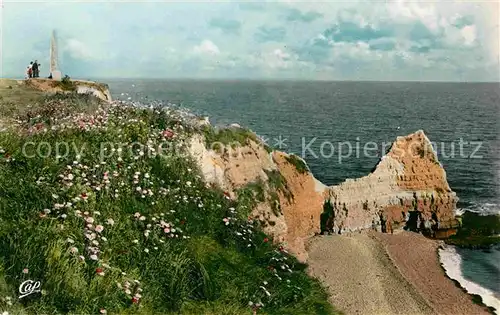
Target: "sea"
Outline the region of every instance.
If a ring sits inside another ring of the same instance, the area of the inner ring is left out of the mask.
[[[146,103],[160,101],[186,108],[199,115],[209,117],[212,125],[223,126],[235,123],[253,130],[273,148],[303,156],[316,178],[328,186],[338,184],[349,178],[356,178],[364,176],[371,172],[379,160],[396,138],[422,129],[431,141],[446,172],[449,183],[460,199],[457,212],[471,211],[483,214],[500,214],[500,88],[498,83],[395,82],[310,81],[183,80],[135,79],[106,80],[115,99]],[[449,246],[440,253],[441,262],[448,275],[458,281],[469,292],[481,295],[484,302],[500,311],[500,248],[494,248],[490,251],[462,249]]]

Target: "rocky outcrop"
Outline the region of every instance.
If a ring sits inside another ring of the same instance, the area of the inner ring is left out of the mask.
[[[244,186],[249,183],[261,180],[267,181],[266,171],[276,170],[276,166],[273,161],[269,153],[260,145],[253,141],[249,140],[247,144],[237,147],[233,147],[227,146],[220,151],[208,150],[204,138],[200,135],[196,135],[191,138],[190,147],[190,151],[200,167],[206,181],[217,185],[224,190],[228,192],[232,197],[236,197],[236,190]]]
[[[99,98],[105,101],[110,101],[112,100],[110,92],[107,86],[94,83],[95,82],[80,81],[76,81],[76,92],[80,94],[91,94],[98,98]]]
[[[382,158],[372,173],[359,179],[348,179],[340,185],[328,187],[319,182],[306,168],[297,164],[305,163],[298,157],[276,151],[269,153],[263,145],[251,139],[239,147],[225,146],[217,152],[213,150],[208,150],[203,136],[197,135],[191,139],[190,151],[200,167],[207,183],[218,186],[228,192],[231,198],[236,199],[242,189],[251,185],[262,185],[265,197],[257,201],[251,215],[260,222],[265,232],[277,242],[283,243],[299,260],[304,261],[308,258],[304,245],[306,239],[321,232],[342,233],[371,229],[375,229],[387,232],[404,227],[410,229],[427,231],[435,236],[444,236],[459,224],[454,218],[454,212],[458,198],[448,185],[445,172],[438,160],[429,140],[421,130],[405,137],[398,137],[387,154]]]
[[[239,192],[246,187],[260,185],[264,193],[262,200],[256,200],[256,204],[251,214],[253,218],[259,221],[265,233],[272,237],[274,241],[283,244],[302,261],[306,261],[307,255],[304,246],[304,239],[320,232],[319,225],[319,218],[323,208],[325,186],[317,181],[310,173],[300,174],[295,166],[287,161],[288,154],[276,151],[269,153],[261,144],[249,139],[245,145],[236,147],[226,146],[219,151],[207,150],[204,137],[196,135],[191,138],[190,147],[190,152],[199,166],[207,183],[212,185],[216,185],[229,193],[230,197],[234,199],[238,198]]]
[[[108,102],[112,101],[111,94],[107,85],[107,84],[90,81],[78,80],[71,80],[67,82],[63,81],[54,80],[41,78],[32,79],[21,81],[24,84],[33,88],[40,91],[52,93],[61,92],[75,92],[81,94],[91,94],[98,98]]]
[[[327,187],[321,183],[309,172],[301,173],[296,166],[289,162],[289,155],[281,152],[273,152],[273,159],[277,165],[280,172],[286,180],[289,190],[294,198],[288,198],[280,193],[280,200],[282,213],[287,227],[285,238],[286,244],[299,260],[304,261],[307,259],[307,253],[305,247],[305,240],[310,237],[321,232],[320,227],[321,216],[326,195]]]
[[[431,233],[447,231],[459,225],[455,219],[454,212],[458,198],[451,190],[446,179],[446,173],[439,162],[430,142],[422,130],[405,137],[398,137],[387,154],[383,157],[372,173],[367,176],[353,180],[349,180],[337,186],[330,187],[327,200],[333,208],[333,217],[332,224],[328,228],[335,233],[339,233],[374,228],[390,233],[394,229],[406,227],[411,230],[419,230]]]

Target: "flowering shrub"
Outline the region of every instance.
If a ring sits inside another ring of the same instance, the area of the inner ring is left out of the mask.
[[[187,141],[196,130],[195,119],[187,112],[167,108],[143,108],[119,102],[108,104],[89,104],[94,110],[86,111],[72,103],[82,101],[73,95],[67,98],[58,96],[37,108],[36,113],[19,117],[17,133],[0,133],[0,311],[13,312],[23,309],[27,312],[90,314],[124,313],[189,314],[217,313],[223,314],[329,314],[333,311],[321,286],[305,274],[304,269],[282,246],[276,246],[247,215],[252,207],[252,197],[233,202],[224,191],[206,187],[195,164],[186,152]],[[59,143],[69,143],[78,150],[70,150],[63,155],[40,154],[26,155],[26,144],[42,142],[55,146]],[[21,302],[15,298],[18,286],[27,277],[41,282],[43,293]]]

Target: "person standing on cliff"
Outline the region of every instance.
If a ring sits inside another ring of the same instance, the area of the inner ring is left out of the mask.
[[[28,67],[28,74],[29,78],[32,78],[33,76],[33,62],[31,61]]]
[[[34,62],[32,67],[33,71],[33,76],[34,78],[38,78],[39,76],[39,69],[40,63],[39,65],[36,59],[35,62]]]
[[[25,75],[25,79],[29,79],[30,77],[30,72],[31,70],[29,66],[27,66]]]

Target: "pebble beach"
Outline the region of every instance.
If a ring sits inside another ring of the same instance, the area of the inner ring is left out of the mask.
[[[438,241],[428,239],[421,235],[403,231],[392,235],[373,232],[360,234],[323,236],[311,239],[308,245],[309,261],[309,273],[318,278],[326,284],[330,293],[330,301],[346,314],[489,314],[487,309],[474,303],[471,296],[466,293],[447,277],[440,264],[437,253]]]

